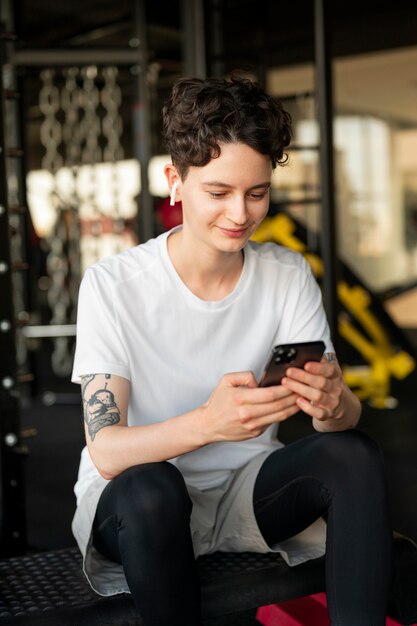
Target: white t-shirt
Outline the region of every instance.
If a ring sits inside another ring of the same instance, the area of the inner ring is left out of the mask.
[[[324,340],[327,352],[333,350],[328,327],[322,305],[321,293],[308,265],[301,255],[273,243],[260,244],[250,241],[244,247],[244,263],[240,280],[231,293],[221,301],[203,301],[192,293],[179,277],[168,255],[167,240],[171,231],[92,266],[86,272],[80,288],[77,326],[77,341],[72,380],[79,383],[82,374],[107,373],[123,377],[131,381],[131,391],[128,409],[128,425],[142,425],[160,422],[193,409],[206,402],[222,376],[230,372],[252,370],[259,381],[274,344],[301,341]],[[187,483],[201,490],[221,485],[230,475],[231,471],[243,466],[259,453],[283,445],[276,440],[277,426],[271,426],[260,437],[242,442],[226,442],[211,444],[171,460],[181,471]],[[84,447],[75,491],[78,503],[98,473]]]

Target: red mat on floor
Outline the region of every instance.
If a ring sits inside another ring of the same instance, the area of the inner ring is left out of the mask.
[[[319,593],[310,596],[262,607],[258,609],[256,617],[259,622],[265,626],[330,626],[330,620],[328,615],[326,597],[326,593]],[[401,626],[399,623],[391,618],[387,617],[386,622],[386,626]],[[417,626],[417,624],[412,625]]]

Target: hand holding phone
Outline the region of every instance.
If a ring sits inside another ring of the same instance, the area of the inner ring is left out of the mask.
[[[263,387],[279,385],[288,368],[291,367],[303,368],[306,363],[310,361],[320,361],[324,353],[325,346],[323,341],[315,341],[311,342],[307,342],[277,345],[273,348],[271,357],[267,364],[259,386]]]

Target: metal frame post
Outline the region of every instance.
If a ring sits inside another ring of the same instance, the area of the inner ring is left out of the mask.
[[[155,232],[153,202],[149,189],[148,171],[151,154],[151,128],[150,97],[148,79],[148,58],[146,12],[145,0],[135,0],[135,29],[138,46],[137,62],[138,66],[137,101],[133,109],[134,153],[140,164],[141,193],[139,198],[138,217],[139,239],[142,243],[153,237]]]
[[[338,311],[337,288],[339,273],[338,268],[336,215],[335,202],[334,163],[333,130],[333,96],[332,63],[330,44],[329,9],[327,0],[315,0],[315,34],[316,88],[319,126],[320,130],[320,161],[322,206],[321,215],[322,243],[322,257],[324,265],[323,288],[324,304],[334,344],[338,344]]]
[[[14,555],[23,551],[26,543],[26,525],[23,474],[23,449],[20,442],[19,399],[17,388],[17,373],[15,331],[15,314],[13,304],[12,265],[9,230],[9,209],[8,186],[5,160],[7,155],[4,135],[5,113],[4,106],[5,98],[1,70],[6,60],[5,40],[9,36],[0,29],[0,292],[1,296],[0,301],[0,556]]]
[[[202,0],[182,0],[182,18],[184,30],[183,39],[183,48],[184,72],[186,76],[202,78],[206,77],[205,37],[204,18],[204,9]]]
[[[224,35],[223,12],[223,4],[222,0],[211,0],[210,11],[210,55],[211,59],[210,70],[211,75],[217,77],[223,77],[225,73],[224,50]]]

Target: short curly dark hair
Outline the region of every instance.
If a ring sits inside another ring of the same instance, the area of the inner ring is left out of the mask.
[[[291,141],[291,117],[283,108],[280,102],[266,93],[257,83],[237,75],[232,75],[231,79],[215,78],[200,79],[196,78],[181,78],[174,85],[169,99],[163,108],[163,125],[165,145],[180,175],[184,180],[190,166],[204,166],[213,158],[217,158],[221,152],[220,143],[244,143],[263,155],[268,155],[274,168],[287,162],[288,156],[284,151]]]

